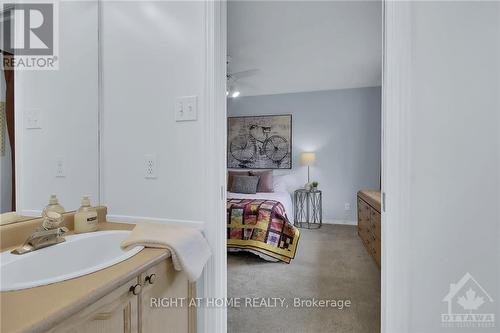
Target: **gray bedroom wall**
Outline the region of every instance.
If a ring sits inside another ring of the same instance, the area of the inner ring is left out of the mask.
[[[251,96],[228,100],[228,116],[287,114],[292,114],[293,146],[293,170],[279,170],[274,174],[290,174],[291,189],[303,186],[307,180],[307,167],[300,166],[299,159],[300,153],[306,151],[316,151],[316,164],[311,169],[311,180],[317,180],[323,193],[323,219],[329,222],[355,223],[356,217],[356,192],[361,189],[380,189],[381,141],[381,87],[363,88],[257,96]],[[345,209],[345,204],[349,204],[351,209]]]

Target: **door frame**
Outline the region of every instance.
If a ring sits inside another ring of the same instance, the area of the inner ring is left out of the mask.
[[[383,0],[383,59],[382,94],[382,238],[381,259],[383,263],[381,270],[381,332],[405,332],[409,330],[410,313],[408,303],[410,296],[408,252],[411,242],[409,235],[410,207],[410,186],[411,174],[410,151],[410,138],[411,132],[410,119],[412,51],[412,2]]]
[[[204,121],[205,153],[204,159],[205,171],[205,213],[207,217],[205,223],[205,235],[212,248],[213,253],[205,268],[202,279],[202,284],[198,288],[199,295],[207,300],[213,298],[226,299],[227,295],[226,211],[226,135],[227,131],[226,98],[226,39],[227,5],[226,0],[205,0],[205,33],[206,37],[205,54],[206,61],[205,66]],[[223,307],[207,308],[202,306],[198,314],[198,332],[227,332],[227,309]]]
[[[381,332],[408,331],[409,311],[407,304],[409,287],[408,264],[406,251],[409,243],[409,195],[411,166],[409,162],[410,118],[412,43],[410,39],[412,28],[411,18],[412,3],[383,0],[383,11],[382,118],[381,124],[382,130],[382,230],[381,309]],[[215,253],[204,274],[204,297],[227,297],[227,267],[225,215],[226,187],[225,183],[226,157],[226,75],[227,24],[226,0],[206,0],[206,33],[207,39],[206,62],[206,106],[207,118],[206,125],[208,150],[211,156],[207,176],[211,175],[216,177],[207,180],[212,196],[207,202],[213,202],[212,217],[221,223],[207,224],[207,237],[212,244]],[[199,331],[208,332],[227,332],[227,310],[223,309],[203,310]]]

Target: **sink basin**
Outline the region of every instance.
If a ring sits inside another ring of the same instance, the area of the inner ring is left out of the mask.
[[[142,245],[124,252],[120,247],[120,243],[128,237],[130,231],[115,230],[117,231],[102,231],[66,236],[65,242],[21,255],[12,254],[8,251],[0,253],[0,291],[11,291],[40,286],[63,281],[95,272],[113,265],[132,257],[143,249]]]

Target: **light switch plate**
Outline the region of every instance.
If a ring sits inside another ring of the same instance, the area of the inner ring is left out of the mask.
[[[175,118],[176,122],[183,121],[185,121],[184,116],[183,102],[182,98],[178,97],[179,98],[176,98],[174,105],[174,110]]]
[[[30,108],[31,109],[26,109],[25,114],[25,128],[28,129],[41,129],[42,122],[41,121],[41,111],[40,109]]]
[[[186,120],[191,121],[196,121],[197,119],[197,96],[188,96],[184,98],[184,104],[183,102],[184,111],[186,115]]]
[[[175,115],[175,119],[177,122],[188,121],[197,121],[197,96],[184,96],[176,98],[174,108]]]

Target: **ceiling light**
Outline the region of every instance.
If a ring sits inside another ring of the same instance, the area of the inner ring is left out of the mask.
[[[233,98],[237,98],[240,94],[241,93],[237,90],[236,90],[232,93],[231,97]]]

